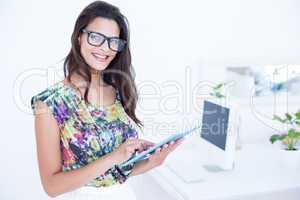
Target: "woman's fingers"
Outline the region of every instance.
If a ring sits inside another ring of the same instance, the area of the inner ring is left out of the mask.
[[[137,150],[139,151],[137,152],[141,152],[155,145],[155,143],[145,140],[141,139],[133,138],[129,138],[128,141],[127,145],[128,144],[130,146],[131,146]]]
[[[146,159],[149,159],[150,162],[154,164],[154,166],[158,166],[162,164],[170,152],[171,152],[182,143],[184,139],[182,138],[175,140],[163,145],[155,150],[153,153],[149,154],[147,154]]]
[[[181,143],[182,145],[182,143],[184,140],[184,138],[181,138],[177,140],[171,145],[170,150],[171,151],[175,150]]]
[[[154,143],[153,142],[141,139],[140,139],[142,146],[142,151],[146,150],[154,146],[156,144]]]
[[[135,152],[137,150],[139,152],[141,152],[143,150],[142,145],[141,143],[137,142],[136,143],[132,143],[128,145],[132,150],[133,148],[133,152]]]
[[[126,151],[130,153],[131,154],[132,154],[137,150],[141,149],[142,147],[141,143],[137,140],[139,139],[133,138],[128,138],[125,143],[126,143],[125,145]]]
[[[185,139],[184,137],[180,138],[179,139],[175,141],[175,143],[177,146],[181,144]]]
[[[184,141],[185,139],[186,138],[182,137],[180,138],[175,141],[176,143],[180,142],[180,143]]]
[[[178,139],[174,141],[169,142],[169,143],[164,145],[163,151],[167,153],[167,154],[173,151],[174,150],[183,142],[184,138],[179,138],[181,139]]]
[[[133,145],[128,145],[126,148],[129,153],[132,154],[136,151],[136,147]]]
[[[155,154],[159,154],[161,150],[161,147],[160,147],[156,149],[154,153]]]
[[[155,150],[155,154],[158,154],[162,152],[169,152],[173,150],[182,143],[184,139],[182,138],[179,139],[175,141],[172,141],[160,147]]]
[[[176,140],[165,144],[158,148],[152,153],[151,154],[147,154],[146,158],[149,159],[149,158],[153,159],[153,157],[156,158],[163,159],[171,152],[176,149],[176,147],[180,145],[184,139],[182,138]],[[150,147],[156,145],[153,142],[141,139],[133,138],[128,138],[128,147],[131,154],[138,150],[139,153],[149,148]]]
[[[141,139],[137,139],[137,141],[135,142],[139,143],[138,148],[139,152],[141,152],[150,148],[154,146],[155,144],[155,143],[145,140]]]
[[[147,154],[145,158],[148,159],[152,156],[151,154]]]

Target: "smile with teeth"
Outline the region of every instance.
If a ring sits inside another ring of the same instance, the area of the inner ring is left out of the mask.
[[[107,55],[103,55],[96,53],[92,53],[92,54],[96,59],[97,60],[101,62],[103,62],[107,60],[108,56]]]

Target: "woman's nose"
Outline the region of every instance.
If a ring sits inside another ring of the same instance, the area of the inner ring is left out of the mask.
[[[108,52],[110,50],[109,47],[108,40],[105,40],[104,42],[100,47],[103,51]]]

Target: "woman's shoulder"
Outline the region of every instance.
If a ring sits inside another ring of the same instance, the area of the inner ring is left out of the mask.
[[[63,87],[62,81],[61,81],[49,86],[36,94],[35,95],[31,97],[31,105],[32,109],[34,109],[37,101],[41,101],[47,104],[48,104],[52,101],[58,98],[62,95],[64,94],[62,85]]]
[[[54,116],[58,121],[59,123],[63,123],[64,117],[68,117],[72,110],[76,109],[74,107],[76,99],[73,93],[65,83],[65,81],[60,81],[58,82],[53,84],[44,89],[35,95],[31,97],[31,107],[33,111],[34,114],[38,113],[38,109],[36,107],[38,102],[40,101],[46,104],[49,108]]]

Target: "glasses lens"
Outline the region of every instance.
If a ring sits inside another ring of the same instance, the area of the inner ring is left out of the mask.
[[[92,45],[99,46],[102,44],[105,38],[103,36],[96,33],[90,33],[88,39],[89,39],[89,43]]]
[[[125,41],[121,39],[113,38],[114,39],[110,39],[110,48],[115,51],[122,51],[124,49],[125,45]]]

